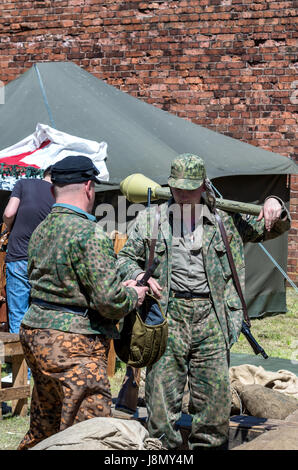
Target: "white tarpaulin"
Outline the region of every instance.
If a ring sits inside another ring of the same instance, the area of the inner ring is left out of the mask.
[[[7,148],[0,151],[0,165],[4,170],[8,167],[24,167],[24,171],[28,167],[44,170],[51,165],[64,158],[71,155],[83,155],[89,157],[97,168],[99,172],[99,179],[103,182],[109,181],[109,173],[105,161],[107,158],[107,143],[92,141],[68,134],[52,128],[50,126],[38,123],[35,132],[17,143]],[[16,181],[16,176],[12,175],[6,175],[0,182],[0,189],[11,190]]]

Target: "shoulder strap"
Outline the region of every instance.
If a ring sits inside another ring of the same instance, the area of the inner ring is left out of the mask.
[[[158,236],[158,232],[160,219],[160,208],[158,205],[155,212],[155,218],[153,231],[151,240],[149,256],[149,261],[148,265],[149,267],[152,265],[154,257],[154,253],[157,240]]]
[[[239,279],[233,258],[228,240],[225,228],[223,223],[217,211],[215,209],[214,214],[215,212],[215,217],[217,221],[221,232],[222,238],[226,248],[229,262],[234,282],[236,288],[241,301],[244,316],[245,320],[249,327],[250,327],[251,323],[249,318],[245,301],[243,295]]]

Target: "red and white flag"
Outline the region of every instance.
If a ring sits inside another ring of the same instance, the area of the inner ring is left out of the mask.
[[[105,182],[109,181],[109,173],[105,162],[107,158],[107,143],[93,141],[77,137],[57,130],[43,124],[38,123],[34,133],[15,144],[1,151],[0,152],[0,165],[4,163],[3,168],[15,165],[19,167],[31,167],[39,169],[45,169],[69,155],[83,155],[91,158],[99,173],[98,177],[101,181]],[[6,177],[10,186],[16,178],[10,177]]]

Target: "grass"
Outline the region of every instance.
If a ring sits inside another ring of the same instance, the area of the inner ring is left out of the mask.
[[[287,288],[287,303],[288,313],[267,316],[261,319],[253,319],[251,331],[257,340],[265,350],[270,357],[279,357],[285,359],[293,359],[298,360],[298,342],[297,338],[298,322],[298,297],[293,288]],[[8,414],[0,421],[0,450],[15,450],[20,441],[27,431],[29,427],[29,416],[23,417],[16,416],[14,417]],[[117,395],[123,379],[125,371],[125,364],[117,362],[116,372],[114,376],[110,379],[112,395]],[[232,348],[231,353],[238,353],[253,354],[250,346],[245,337],[241,334],[238,342]],[[9,371],[9,366],[3,374],[6,375]]]
[[[29,416],[23,417],[18,416],[12,417],[8,417],[3,418],[0,422],[0,450],[15,450],[23,437],[27,431],[29,427]]]

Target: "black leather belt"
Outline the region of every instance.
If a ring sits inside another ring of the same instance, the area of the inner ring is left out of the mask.
[[[180,292],[172,290],[170,290],[170,296],[172,297],[186,299],[206,299],[210,298],[210,293],[203,293],[197,294],[199,293],[193,293],[186,291]]]
[[[85,317],[87,316],[89,310],[88,306],[87,308],[82,307],[70,306],[59,304],[47,302],[43,300],[35,298],[32,298],[31,303],[36,304],[42,307],[52,310],[63,312],[76,314]]]

